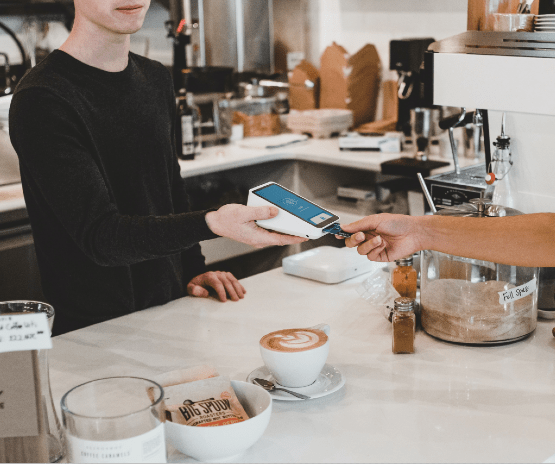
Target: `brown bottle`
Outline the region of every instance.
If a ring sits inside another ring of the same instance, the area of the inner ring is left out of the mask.
[[[394,354],[407,353],[415,353],[414,345],[416,318],[415,317],[414,308],[415,300],[411,298],[399,297],[394,300],[394,310],[392,320],[392,350]]]
[[[416,298],[417,288],[417,273],[413,266],[413,259],[411,255],[407,257],[396,260],[397,266],[392,274],[392,284],[401,297]]]

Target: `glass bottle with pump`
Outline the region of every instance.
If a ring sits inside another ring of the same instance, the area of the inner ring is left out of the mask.
[[[392,320],[392,350],[394,354],[409,353],[415,353],[414,344],[416,321],[414,310],[415,300],[412,298],[401,297],[394,300],[394,310]]]
[[[392,274],[392,284],[401,297],[416,298],[417,288],[417,272],[413,267],[413,256],[407,256],[396,261],[397,266]]]
[[[195,158],[194,118],[194,112],[188,103],[188,98],[185,89],[181,89],[177,98],[177,114],[175,127],[177,152],[179,158],[185,160],[191,160]]]

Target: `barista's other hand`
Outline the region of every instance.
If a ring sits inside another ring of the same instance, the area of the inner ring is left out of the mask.
[[[370,215],[356,222],[340,226],[346,232],[354,234],[345,240],[347,247],[357,247],[359,254],[368,256],[371,261],[388,262],[408,256],[420,250],[419,229],[416,218],[411,216],[391,214]]]
[[[219,300],[223,302],[227,301],[228,297],[233,301],[238,301],[244,297],[246,290],[236,278],[231,273],[227,272],[216,271],[214,272],[207,272],[197,276],[191,280],[187,286],[187,291],[189,295],[197,297],[205,298],[209,297],[209,290],[212,289],[217,293]]]
[[[272,232],[258,226],[254,221],[268,219],[275,217],[278,213],[278,209],[273,206],[266,206],[252,207],[236,204],[229,204],[221,207],[216,211],[210,212],[206,214],[206,222],[211,231],[218,235],[225,237],[260,248],[273,245],[285,245],[301,243],[308,239],[304,238]]]

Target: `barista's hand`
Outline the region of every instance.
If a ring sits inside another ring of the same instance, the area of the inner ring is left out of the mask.
[[[236,204],[229,204],[221,207],[216,211],[207,213],[206,220],[208,227],[216,234],[225,237],[260,248],[273,245],[286,245],[300,243],[308,239],[269,231],[256,225],[255,220],[261,220],[273,218],[278,214],[278,208],[271,206],[266,206],[252,207]]]
[[[209,297],[209,290],[212,289],[216,292],[220,301],[225,302],[228,298],[234,301],[244,298],[246,291],[244,287],[240,283],[231,273],[216,271],[214,272],[207,272],[192,279],[187,286],[187,291],[189,295],[197,297],[205,298]]]
[[[371,261],[386,262],[393,261],[412,254],[420,250],[419,228],[417,224],[417,218],[405,215],[383,214],[369,216],[347,225],[341,225],[342,230],[355,234],[345,240],[347,247],[357,247],[359,254],[367,255]]]

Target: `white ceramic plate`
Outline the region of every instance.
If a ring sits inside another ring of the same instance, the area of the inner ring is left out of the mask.
[[[293,391],[309,396],[313,399],[329,395],[341,389],[345,383],[345,377],[338,369],[328,364],[325,364],[319,376],[315,382],[309,386],[298,388],[287,388]],[[274,378],[265,365],[261,366],[250,373],[247,378],[247,382],[253,383],[253,378],[261,378],[270,381],[279,386]],[[287,401],[306,401],[284,392],[276,390],[269,392],[273,399]]]

